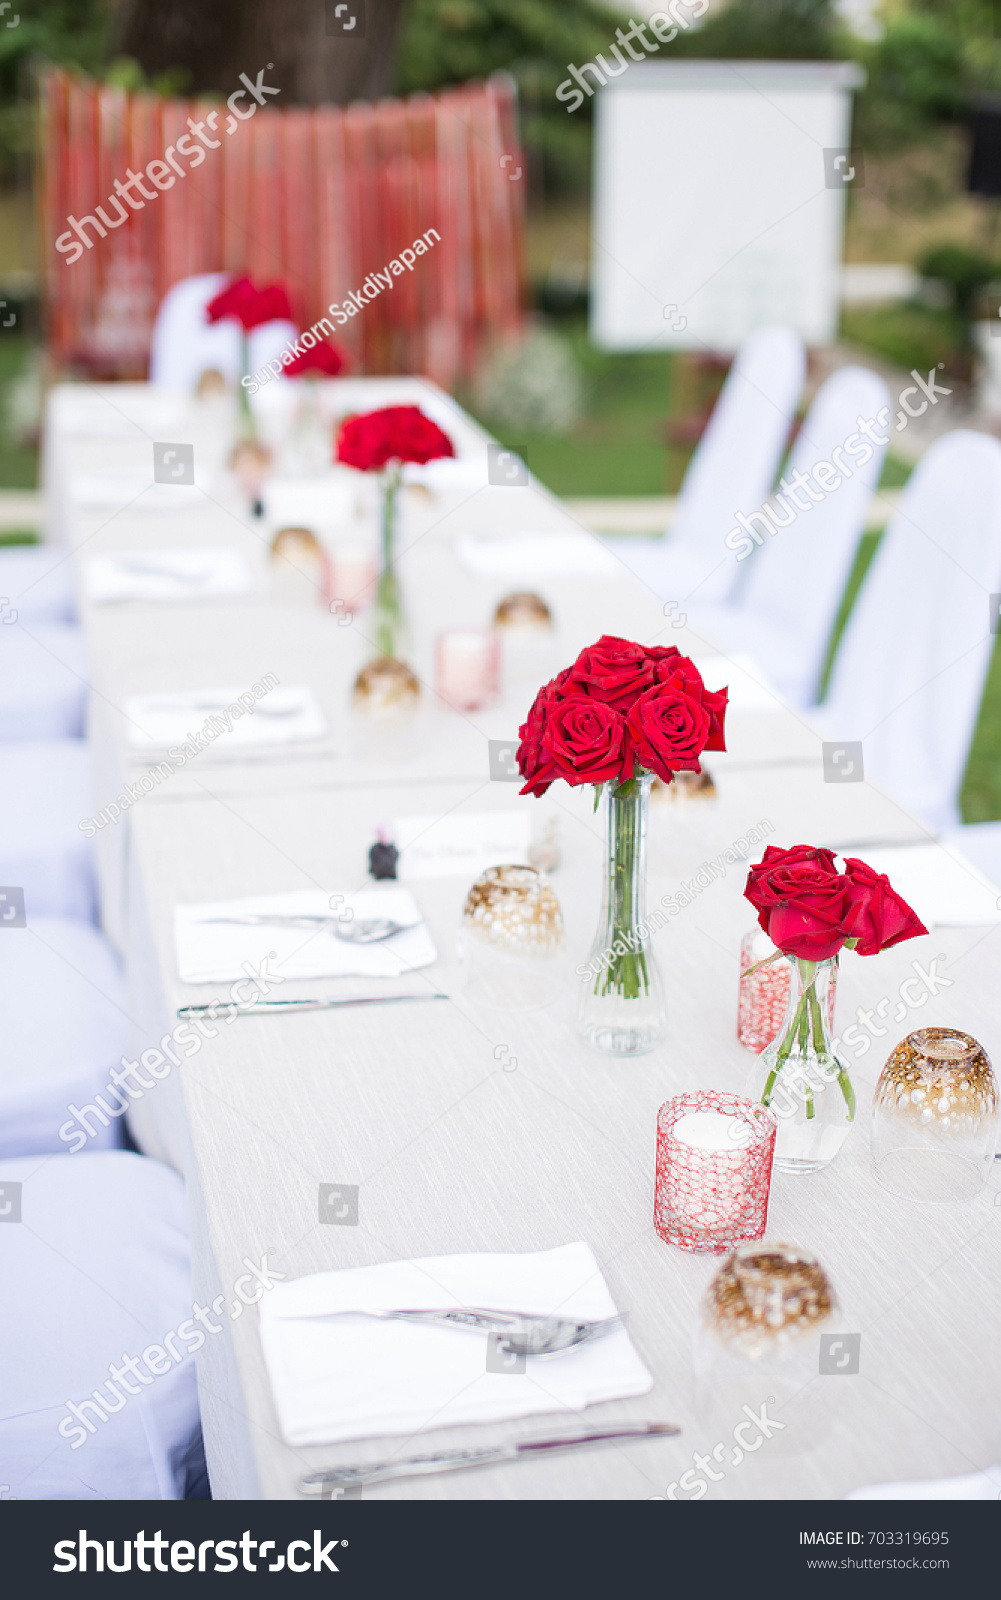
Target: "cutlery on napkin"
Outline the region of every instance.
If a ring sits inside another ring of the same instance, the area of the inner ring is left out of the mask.
[[[458,1337],[450,1327],[370,1315],[385,1310],[490,1307],[496,1310],[597,1321],[619,1314],[588,1244],[580,1241],[553,1249],[530,1253],[452,1255],[320,1273],[280,1284],[260,1301],[260,1330],[265,1360],[283,1438],[296,1446],[408,1433],[424,1428],[509,1420],[546,1412],[584,1409],[587,1405],[647,1393],[653,1382],[623,1326],[548,1360],[528,1354],[515,1369],[502,1354],[491,1368],[487,1344],[498,1346],[498,1334]]]
[[[134,550],[96,556],[85,565],[84,586],[89,598],[96,603],[103,604],[134,600],[166,601],[229,597],[248,593],[253,586],[249,563],[240,551],[226,547],[190,547],[181,549]]]
[[[281,981],[345,976],[399,978],[436,960],[437,952],[416,900],[407,888],[389,884],[334,896],[322,890],[295,891],[223,901],[175,906],[174,929],[179,977],[189,983],[232,981],[246,976],[246,962],[257,963],[268,956],[268,973]],[[397,923],[399,932],[382,941],[359,943],[334,937],[334,927],[371,919]]]
[[[164,749],[183,744],[199,732],[226,753],[236,747],[271,746],[322,739],[328,732],[328,724],[312,690],[307,686],[275,686],[254,700],[252,711],[243,703],[240,716],[233,715],[233,707],[249,689],[245,686],[151,693],[126,697],[124,707],[129,743],[135,749]]]

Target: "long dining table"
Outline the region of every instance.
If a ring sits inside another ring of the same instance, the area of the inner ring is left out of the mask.
[[[778,702],[744,662],[730,663],[689,631],[682,610],[650,593],[531,476],[491,483],[494,442],[450,398],[422,379],[336,379],[319,386],[330,417],[386,403],[419,402],[454,434],[458,462],[404,489],[399,554],[423,703],[404,739],[384,741],[352,706],[351,683],[374,649],[369,614],[276,584],[269,517],[254,517],[225,470],[232,420],[221,410],[139,385],[63,386],[53,393],[45,445],[50,538],[77,567],[89,654],[89,725],[98,809],[154,761],[130,736],[130,696],[251,684],[267,675],[314,692],[328,727],[316,740],[272,748],[231,745],[225,736],[157,785],[95,837],[105,929],[126,961],[131,1058],[176,1029],[179,1008],[217,998],[227,986],[181,982],[174,942],[175,905],[313,888],[335,897],[366,886],[370,845],[401,816],[446,819],[519,809],[547,825],[560,853],[550,875],[564,915],[567,948],[551,1004],[497,1010],[471,999],[455,943],[469,881],[445,874],[411,883],[438,957],[409,980],[450,1000],[220,1019],[195,1053],[132,1104],[128,1122],[138,1149],[183,1173],[189,1198],[195,1298],[208,1308],[262,1257],[285,1280],[346,1267],[472,1251],[538,1251],[581,1239],[589,1243],[655,1386],[647,1396],[587,1408],[586,1422],[651,1417],[679,1424],[679,1436],[367,1487],[365,1498],[610,1499],[837,1498],[868,1482],[974,1471],[1001,1454],[1000,1300],[1001,1184],[958,1206],[914,1205],[881,1188],[870,1171],[868,1116],[876,1076],[892,1045],[912,1027],[937,1022],[972,1032],[997,1056],[999,924],[945,927],[870,961],[846,955],[839,975],[838,1028],[861,1011],[875,1017],[868,1048],[851,1062],[860,1113],[838,1160],[812,1177],[773,1174],[767,1236],[814,1251],[829,1275],[861,1352],[857,1372],[817,1375],[777,1413],[780,1426],[745,1453],[728,1442],[742,1411],[722,1420],[700,1374],[701,1304],[720,1259],[681,1252],[656,1236],[652,1213],[657,1108],[672,1095],[704,1086],[743,1093],[752,1059],[736,1040],[739,941],[754,917],[742,894],[747,865],[766,843],[892,848],[927,839],[927,828],[873,784],[825,782],[820,737],[806,718]],[[699,660],[712,687],[734,680],[726,753],[710,757],[715,797],[661,797],[649,811],[649,903],[672,908],[654,941],[667,992],[668,1033],[650,1055],[619,1061],[592,1053],[574,1031],[578,976],[598,920],[603,837],[588,791],[557,785],[539,802],[491,769],[489,741],[514,741],[535,687],[602,633],[679,647]],[[304,1471],[389,1454],[385,1439],[296,1448],[281,1437],[253,1309],[210,1335],[196,1357],[206,1451],[215,1498],[295,1498]],[[502,697],[482,713],[451,710],[434,694],[433,639],[443,628],[488,626],[503,594],[538,590],[555,616],[553,637],[523,653],[507,645]],[[253,573],[250,591],[224,600],[101,603],[88,597],[86,566],[98,554],[211,546],[238,549]],[[568,1413],[527,1423],[438,1429],[390,1442],[396,1454],[506,1440],[581,1421]],[[372,488],[334,466],[321,478],[356,536],[376,541]],[[153,443],[192,444],[197,482],[176,491],[153,482]],[[327,1226],[317,1214],[319,1185],[358,1186],[357,1225]],[[338,996],[345,979],[282,983],[281,998]],[[899,997],[917,962],[940,975],[911,1010]],[[468,560],[470,536],[490,543],[490,574]],[[552,558],[517,569],[529,534]],[[496,553],[508,538],[514,554],[509,571]]]

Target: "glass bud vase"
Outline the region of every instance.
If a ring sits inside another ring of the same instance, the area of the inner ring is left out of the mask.
[[[392,462],[383,470],[381,483],[381,568],[377,583],[373,616],[374,638],[377,656],[406,660],[412,649],[406,618],[401,587],[396,567],[395,549],[401,469],[398,462]]]
[[[784,1022],[778,1036],[763,1050],[749,1076],[747,1094],[774,1111],[778,1124],[774,1163],[778,1170],[804,1174],[823,1168],[835,1158],[851,1129],[856,1109],[855,1094],[846,1065],[832,1047],[830,989],[836,975],[837,957],[817,962],[785,956],[791,968],[789,998]]]
[[[603,801],[607,838],[600,920],[587,963],[577,970],[582,982],[578,1013],[579,1031],[592,1048],[606,1055],[628,1057],[648,1053],[661,1041],[666,1021],[662,981],[651,947],[650,931],[646,923],[646,838],[651,774],[642,774],[627,782],[607,785]]]

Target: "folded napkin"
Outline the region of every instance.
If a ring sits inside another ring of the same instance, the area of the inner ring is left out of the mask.
[[[474,1423],[495,1422],[564,1409],[581,1412],[587,1405],[647,1393],[653,1382],[624,1329],[550,1358],[527,1357],[525,1373],[486,1371],[487,1334],[349,1314],[368,1309],[432,1309],[468,1306],[594,1319],[615,1315],[615,1306],[588,1244],[579,1242],[549,1250],[522,1254],[474,1254],[436,1257],[316,1274],[278,1285],[260,1301],[261,1340],[281,1430],[288,1444],[302,1446]]]
[[[1001,921],[998,888],[953,845],[930,842],[912,845],[861,850],[860,854],[876,872],[886,874],[895,888],[912,907],[927,926],[979,926]]]
[[[142,469],[130,469],[119,473],[75,474],[70,478],[70,495],[75,505],[84,509],[124,508],[153,511],[188,510],[206,503],[205,489],[200,481],[192,485],[159,483],[153,481],[150,472]]]
[[[269,955],[268,972],[288,980],[349,976],[396,978],[433,963],[438,954],[418,906],[409,890],[389,885],[334,895],[321,890],[306,890],[195,904],[177,904],[174,913],[175,946],[180,979],[188,983],[226,982],[246,976],[248,962],[254,964]],[[297,926],[232,924],[208,919],[251,914],[336,915],[355,919],[386,918],[401,924],[402,931],[383,941],[365,946],[336,938],[332,925],[314,930]]]
[[[85,565],[84,585],[87,596],[98,604],[132,600],[167,601],[230,597],[246,593],[252,588],[251,570],[244,556],[237,550],[225,547],[190,547],[182,549],[135,550],[97,556]]]
[[[537,532],[494,532],[464,533],[457,536],[454,542],[455,553],[463,566],[476,577],[526,582],[558,576],[611,577],[622,573],[623,567],[601,544],[597,538],[583,531],[563,530],[545,530]]]
[[[193,742],[199,750],[214,745],[221,753],[236,747],[269,747],[322,738],[328,731],[326,720],[313,692],[308,686],[279,686],[256,698],[246,685],[185,691],[168,691],[127,697],[124,704],[129,743],[137,749],[164,749]]]

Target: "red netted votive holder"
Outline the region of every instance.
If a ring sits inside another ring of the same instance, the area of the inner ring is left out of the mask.
[[[777,953],[774,944],[760,928],[755,927],[745,932],[740,945],[740,970],[738,1000],[738,1038],[741,1045],[758,1055],[780,1034],[789,998],[791,976],[789,959],[767,960]],[[837,973],[835,966],[828,989],[828,1020],[832,1031]],[[757,969],[746,976],[751,966]]]
[[[765,1230],[777,1124],[774,1112],[741,1096],[711,1090],[702,1090],[672,1098],[661,1107],[658,1116],[654,1223],[660,1238],[690,1252],[723,1254],[742,1241],[760,1238]]]

